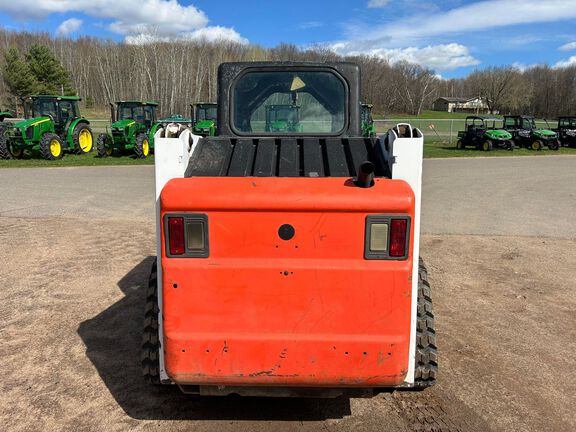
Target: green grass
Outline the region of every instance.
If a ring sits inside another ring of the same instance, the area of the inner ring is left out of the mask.
[[[102,166],[125,165],[154,165],[154,156],[150,156],[145,159],[138,159],[133,156],[114,156],[106,158],[98,158],[94,152],[86,155],[74,155],[66,154],[62,159],[53,161],[37,158],[26,158],[15,160],[0,160],[0,168],[44,167],[61,167],[84,166]]]

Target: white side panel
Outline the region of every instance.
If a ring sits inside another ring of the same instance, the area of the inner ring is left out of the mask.
[[[398,125],[401,126],[409,126],[410,137],[396,137],[393,142],[392,147],[394,162],[392,169],[392,178],[405,180],[412,188],[415,195],[415,216],[412,222],[414,229],[413,252],[412,291],[411,332],[410,337],[409,358],[409,362],[406,382],[410,384],[414,382],[416,345],[417,305],[418,275],[421,214],[422,170],[423,154],[423,137],[421,132],[417,128],[412,135],[413,129],[408,125]],[[393,131],[391,136],[397,136]]]
[[[170,179],[183,177],[187,167],[190,155],[201,137],[194,135],[188,130],[184,130],[178,138],[161,138],[162,130],[157,132],[154,139],[155,145],[155,188],[156,210],[156,242],[158,298],[159,312],[158,320],[159,324],[159,339],[161,348],[159,353],[160,371],[160,380],[163,382],[169,380],[165,370],[165,366],[163,348],[162,290],[161,242],[160,211],[160,195],[163,188]]]

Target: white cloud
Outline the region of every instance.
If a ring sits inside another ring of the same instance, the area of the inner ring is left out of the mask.
[[[576,49],[576,42],[569,42],[559,47],[558,50],[563,51],[570,51]]]
[[[248,40],[244,38],[237,32],[234,29],[220,26],[209,26],[190,32],[186,32],[180,33],[176,36],[164,36],[150,32],[131,35],[127,35],[125,39],[125,43],[138,45],[155,42],[184,41],[199,41],[201,40],[211,42],[225,41],[243,44],[247,44]]]
[[[385,7],[388,3],[389,0],[369,0],[367,6],[369,8],[380,8]]]
[[[527,70],[535,67],[539,65],[537,64],[527,64],[519,62],[513,62],[511,66],[521,72],[523,72]]]
[[[572,66],[576,66],[576,55],[574,56],[572,56],[567,59],[559,61],[552,67],[556,68],[564,68]]]
[[[329,47],[338,54],[347,55],[372,55],[387,59],[391,63],[396,63],[400,61],[406,61],[439,70],[451,70],[461,67],[470,66],[479,64],[479,61],[472,56],[467,47],[456,43],[433,45],[420,48],[416,47],[398,48],[387,48],[375,46],[372,41],[358,41],[354,42],[338,42]]]
[[[207,39],[211,40],[217,35],[221,38],[226,38],[233,41],[245,40],[233,29],[215,26],[208,27],[208,19],[204,12],[198,9],[193,5],[184,5],[178,0],[28,0],[0,2],[0,10],[18,19],[43,19],[53,13],[72,13],[76,12],[102,19],[111,19],[112,23],[107,27],[110,31],[125,36],[127,42],[136,38],[153,40],[174,38],[178,39],[198,31]]]
[[[522,24],[562,21],[576,18],[576,0],[550,0],[546,1],[538,0],[486,0],[468,4],[445,11],[429,14],[414,14],[401,20],[370,28],[363,23],[349,27],[350,37],[354,38],[375,39],[388,39],[397,46],[408,43],[413,43],[434,36],[462,33],[466,34],[483,30]]]
[[[72,18],[64,21],[59,25],[56,31],[57,35],[68,35],[68,34],[76,32],[82,26],[83,22],[82,20],[74,18]]]

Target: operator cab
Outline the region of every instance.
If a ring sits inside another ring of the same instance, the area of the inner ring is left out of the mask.
[[[218,107],[216,103],[200,103],[195,106],[195,122],[208,121],[212,121],[217,122],[217,107]]]
[[[186,171],[186,176],[265,176],[288,177],[341,177],[356,176],[362,163],[367,161],[373,164],[375,176],[390,176],[390,160],[386,160],[382,148],[384,141],[372,136],[364,136],[361,128],[360,69],[355,63],[320,63],[254,62],[250,63],[225,63],[220,66],[219,73],[218,123],[215,136],[206,136],[200,140]]]
[[[74,96],[61,96],[33,95],[23,100],[25,117],[26,118],[48,117],[54,124],[57,134],[68,127],[66,126],[75,119],[80,117],[78,103],[82,98]]]
[[[156,111],[158,104],[154,102],[126,101],[120,101],[116,103],[116,120],[133,120],[139,123],[146,125],[147,128],[151,127],[156,121]]]
[[[508,130],[535,130],[536,128],[535,122],[533,116],[504,116],[504,128]]]

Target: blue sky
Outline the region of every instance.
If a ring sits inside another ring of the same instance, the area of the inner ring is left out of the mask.
[[[576,0],[433,0],[427,1],[405,0],[322,0],[316,1],[292,0],[288,2],[247,0],[228,1],[200,0],[20,0],[16,1],[0,1],[0,25],[11,30],[46,31],[58,36],[76,37],[86,35],[135,43],[157,40],[205,38],[211,40],[222,38],[242,43],[253,43],[268,47],[284,42],[304,47],[320,43],[342,54],[364,53],[383,57],[392,61],[409,60],[431,68],[444,77],[462,77],[475,68],[512,64],[521,69],[536,64],[548,63],[552,68],[576,64]]]

